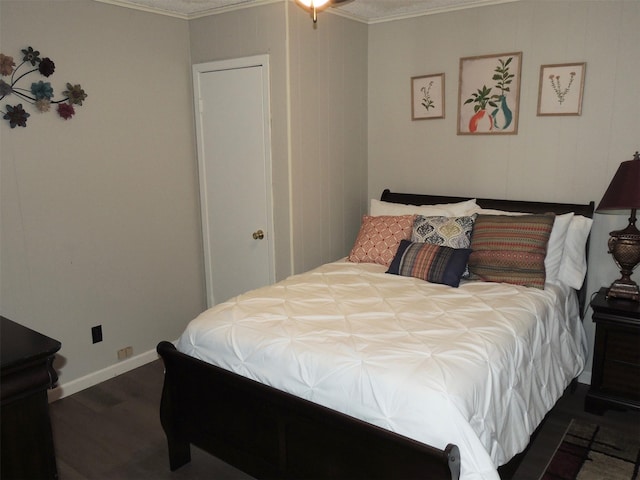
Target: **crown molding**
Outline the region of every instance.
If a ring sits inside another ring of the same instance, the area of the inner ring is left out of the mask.
[[[230,12],[264,5],[282,2],[286,0],[245,0],[241,3],[223,7],[215,7],[192,13],[181,13],[171,10],[144,5],[125,0],[93,0],[97,2],[118,6],[140,11],[168,16],[185,20],[191,20],[208,16]]]
[[[295,2],[295,0],[239,0],[237,4],[221,7],[214,7],[191,13],[182,13],[172,10],[142,4],[129,0],[93,0],[98,2],[146,12],[158,14],[186,20],[191,20],[208,16],[226,13],[270,4],[279,3],[286,1]],[[445,13],[479,7],[517,2],[521,0],[477,0],[468,3],[432,8],[428,10],[406,13],[393,14],[375,18],[371,18],[339,8],[329,8],[323,9],[323,13],[329,13],[362,23],[370,25],[425,16]]]

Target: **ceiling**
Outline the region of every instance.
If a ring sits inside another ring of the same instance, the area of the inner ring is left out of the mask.
[[[422,15],[431,14],[480,6],[512,2],[517,0],[351,0],[331,8],[332,12],[367,23],[375,23]],[[283,0],[95,0],[97,1],[187,19],[191,19],[209,15],[262,4],[275,3]]]

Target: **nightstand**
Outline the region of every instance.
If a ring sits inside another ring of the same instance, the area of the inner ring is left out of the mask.
[[[621,299],[606,299],[607,288],[601,288],[590,304],[593,311],[592,318],[596,325],[591,384],[585,399],[585,410],[592,413],[601,414],[607,409],[631,409],[640,410],[640,303]]]

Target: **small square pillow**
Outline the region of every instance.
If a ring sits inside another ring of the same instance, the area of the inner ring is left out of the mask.
[[[463,273],[464,273],[471,250],[467,249],[458,249],[426,243],[413,243],[406,240],[401,240],[398,250],[387,272],[393,274],[418,278],[433,283],[445,284],[454,287],[458,287]]]
[[[471,253],[468,264],[471,279],[515,284],[544,289],[545,277],[545,259],[548,241],[554,222],[554,215],[525,215],[521,216],[477,215],[471,239]]]
[[[389,266],[395,255],[400,241],[404,239],[408,240],[411,236],[415,215],[389,216],[374,216],[364,215],[362,222],[361,227],[348,259],[352,262],[361,263],[374,263]]]
[[[470,240],[476,215],[469,216],[457,217],[433,216],[426,216],[418,215],[415,220],[411,240],[415,242],[429,243],[454,248],[468,248],[470,244]]]

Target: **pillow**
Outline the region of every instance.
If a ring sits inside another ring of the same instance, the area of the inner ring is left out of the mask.
[[[549,239],[545,261],[546,281],[557,283],[559,280],[558,276],[565,246],[565,238],[574,213],[568,213],[566,214],[556,215],[551,234]],[[530,213],[485,209],[480,208],[478,211],[479,214],[504,215],[514,216],[519,215],[530,215]]]
[[[475,199],[465,201],[456,203],[417,206],[380,201],[375,199],[371,199],[369,212],[371,216],[390,215],[413,215],[436,216],[446,216],[451,217],[469,215],[478,209]]]
[[[565,246],[566,235],[575,213],[568,213],[566,214],[556,215],[549,239],[545,261],[546,281],[554,283],[558,283],[558,276]]]
[[[593,221],[591,218],[586,217],[579,215],[575,215],[571,220],[565,240],[564,249],[559,269],[558,278],[559,281],[577,290],[581,288],[583,284],[587,269],[586,252],[586,244]]]
[[[397,253],[390,265],[387,273],[418,278],[433,283],[444,284],[453,287],[458,287],[461,277],[465,270],[471,249],[458,249],[426,243],[414,243],[402,239],[398,248]]]
[[[543,289],[545,281],[545,266],[544,262],[549,238],[554,222],[554,215],[532,215],[514,216],[492,215],[477,215],[471,239],[471,246],[472,252],[469,258],[468,267],[471,274],[470,278],[493,282],[500,282],[521,285]]]
[[[415,218],[411,240],[417,242],[429,243],[454,248],[468,248],[470,244],[470,239],[475,219],[477,215],[457,217],[431,216],[425,216],[419,215]]]
[[[400,241],[404,239],[408,240],[411,236],[415,215],[391,216],[372,216],[364,215],[362,224],[354,245],[349,256],[349,261],[359,263],[376,263],[389,266],[395,255]]]
[[[475,213],[487,215],[500,215],[511,216],[530,215],[532,212],[521,212],[501,210],[489,209],[485,209],[481,207],[477,209],[476,208]]]

